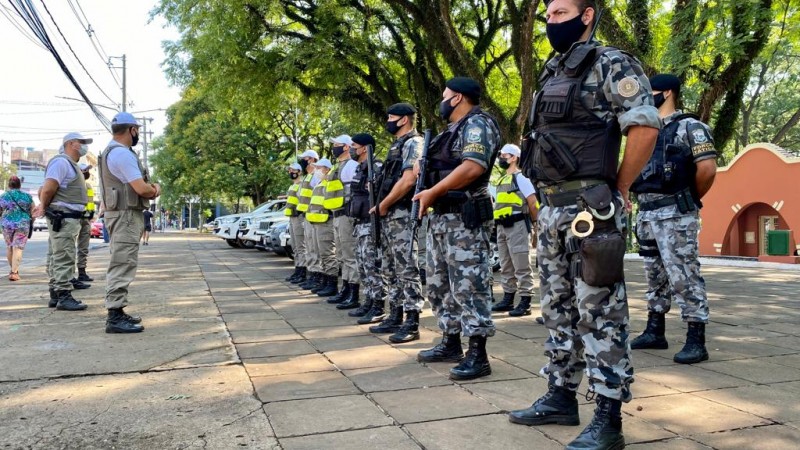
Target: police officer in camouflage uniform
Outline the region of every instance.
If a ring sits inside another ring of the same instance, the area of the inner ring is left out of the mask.
[[[371,214],[379,213],[382,218],[381,228],[383,243],[382,271],[389,292],[390,313],[388,319],[369,330],[374,333],[394,333],[388,339],[394,343],[410,342],[419,339],[419,316],[425,301],[421,292],[420,275],[416,259],[417,237],[412,235],[412,225],[416,219],[411,217],[411,200],[416,181],[412,170],[421,153],[422,139],[415,127],[417,109],[407,103],[397,103],[387,109],[388,120],[385,129],[396,138],[389,150],[380,185],[380,196],[379,211],[371,210]],[[404,311],[407,316],[403,323]],[[413,254],[415,258],[408,259]]]
[[[494,205],[494,219],[496,227],[498,253],[500,261],[501,283],[504,294],[503,300],[492,307],[492,311],[507,312],[513,317],[530,315],[531,297],[534,289],[533,272],[530,259],[530,249],[532,225],[531,220],[536,217],[537,208],[536,204],[535,189],[530,180],[522,174],[518,166],[521,150],[516,144],[505,144],[501,150],[498,165],[507,172],[496,183],[496,199]],[[514,298],[518,288],[521,295],[519,304],[514,307]]]
[[[647,281],[648,322],[644,333],[631,342],[631,349],[668,349],[668,343],[665,337],[665,315],[670,309],[672,296],[680,306],[682,320],[688,323],[686,343],[681,351],[674,356],[674,362],[685,364],[697,363],[709,359],[705,343],[705,326],[708,321],[709,311],[704,281],[701,275],[698,254],[699,210],[702,205],[701,199],[712,186],[716,171],[716,152],[710,129],[695,116],[676,109],[680,98],[681,80],[674,75],[660,74],[651,79],[655,102],[663,123],[652,158],[630,189],[638,196],[639,209],[636,232],[641,254],[644,258]]]
[[[375,147],[375,140],[371,135],[363,133],[352,136],[353,143],[350,149],[351,158],[359,163],[350,188],[349,215],[355,221],[354,232],[356,240],[356,255],[361,283],[365,296],[365,302],[357,309],[347,314],[352,317],[359,317],[357,324],[367,324],[382,321],[386,316],[383,296],[384,292],[380,264],[379,252],[375,244],[370,214],[370,194],[368,186],[368,146]],[[373,170],[378,172],[377,162]]]
[[[288,169],[288,176],[293,181],[287,191],[287,205],[284,211],[285,216],[289,217],[290,222],[289,226],[290,234],[292,239],[293,257],[295,269],[293,273],[286,277],[285,281],[296,283],[305,281],[306,271],[304,258],[305,256],[304,252],[305,248],[304,244],[303,215],[298,209],[299,203],[299,191],[303,180],[302,175],[302,167],[296,162],[290,165]]]
[[[525,171],[536,185],[540,198],[537,256],[539,266],[542,314],[550,334],[544,346],[549,360],[541,372],[548,380],[549,390],[529,408],[510,412],[511,422],[529,425],[557,424],[579,425],[577,393],[584,371],[589,379],[589,397],[595,397],[597,406],[591,423],[568,445],[567,449],[620,449],[626,446],[622,432],[621,404],[630,400],[633,375],[628,343],[629,321],[623,262],[625,247],[624,209],[629,208],[628,189],[652,153],[660,124],[648,80],[635,58],[615,48],[604,47],[592,39],[597,8],[595,0],[552,0],[547,7],[547,37],[558,55],[548,62],[540,80],[541,89],[534,97],[531,131],[525,142]],[[619,153],[623,134],[627,136],[624,156],[618,169]]]
[[[443,334],[441,343],[417,355],[420,362],[462,361],[450,371],[450,378],[456,380],[472,379],[489,375],[491,370],[486,349],[487,338],[495,334],[495,325],[491,317],[492,294],[492,271],[489,265],[491,227],[493,218],[491,197],[488,191],[489,178],[501,143],[499,129],[495,120],[480,108],[481,87],[474,79],[457,77],[447,81],[440,107],[441,117],[449,122],[449,127],[430,142],[427,173],[419,175],[425,177],[426,189],[415,196],[413,200],[420,200],[420,214],[426,214],[428,207],[434,207],[428,223],[427,287],[428,298]],[[461,346],[460,336],[462,332],[469,340],[469,349],[465,359]]]

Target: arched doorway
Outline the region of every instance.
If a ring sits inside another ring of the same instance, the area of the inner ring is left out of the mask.
[[[780,213],[772,206],[765,203],[755,202],[742,207],[731,221],[726,232],[721,251],[722,255],[731,256],[756,257],[766,254],[767,230],[789,230],[788,223]]]

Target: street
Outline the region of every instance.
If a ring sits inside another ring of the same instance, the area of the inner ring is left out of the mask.
[[[24,251],[20,274],[24,277],[27,271],[37,266],[43,266],[48,250],[48,231],[34,231],[32,238],[28,240]],[[92,238],[90,244],[90,251],[99,248],[107,246],[102,239],[96,239]]]

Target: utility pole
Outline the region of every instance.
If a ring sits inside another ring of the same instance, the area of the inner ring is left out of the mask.
[[[148,123],[152,123],[153,118],[149,117],[138,117],[137,119],[142,125],[142,134],[143,138],[142,142],[143,150],[143,165],[148,169],[148,159],[149,143],[148,138],[154,133],[151,131],[147,131]]]
[[[122,68],[122,100],[121,109],[123,112],[127,110],[127,102],[126,71],[126,56],[124,53],[121,57],[113,56],[109,56],[108,65],[113,68]],[[113,66],[111,62],[112,58],[122,60],[122,66]]]

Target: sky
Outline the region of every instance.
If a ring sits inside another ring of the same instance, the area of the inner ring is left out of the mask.
[[[127,96],[128,110],[138,117],[148,117],[154,119],[147,125],[154,137],[161,134],[166,124],[165,109],[180,99],[180,89],[169,85],[161,67],[165,57],[162,47],[162,41],[178,39],[178,32],[172,28],[165,28],[165,21],[158,16],[150,22],[149,15],[157,0],[138,0],[125,2],[104,0],[32,0],[59,53],[85,93],[93,103],[109,107],[99,109],[108,119],[112,118],[122,101],[122,92],[117,82],[122,80],[122,69],[113,69],[116,79],[101,55],[116,56],[127,55]],[[64,133],[77,131],[95,139],[89,151],[99,155],[110,139],[110,135],[85,103],[58,97],[80,98],[78,93],[48,51],[34,43],[30,29],[5,0],[0,2],[0,140],[6,152],[4,162],[8,162],[11,147],[32,147],[36,149],[54,149],[60,146]],[[73,56],[42,5],[44,2],[78,58]],[[15,19],[19,27],[26,30],[30,40],[9,21],[9,16]],[[79,59],[98,85],[99,89],[79,64]],[[94,33],[93,41],[85,30],[90,26]],[[113,59],[114,66],[121,66],[121,60]],[[104,52],[94,49],[93,42],[101,47]]]

